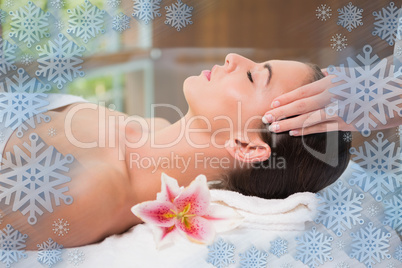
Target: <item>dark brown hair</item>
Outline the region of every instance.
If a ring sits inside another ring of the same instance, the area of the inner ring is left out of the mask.
[[[343,136],[343,132],[333,132],[313,134],[309,135],[296,137],[290,136],[287,132],[276,134],[268,131],[268,126],[262,123],[261,128],[260,136],[271,148],[271,154],[270,158],[262,162],[253,163],[252,167],[244,168],[237,168],[229,172],[219,188],[235,191],[245,195],[256,196],[269,199],[280,199],[285,198],[294,193],[299,192],[317,192],[336,181],[346,168],[349,160],[349,154],[350,142],[344,141]],[[323,78],[325,76],[317,65],[307,64],[313,70],[311,78],[307,82],[312,82]],[[310,151],[323,153],[319,157],[313,155]]]

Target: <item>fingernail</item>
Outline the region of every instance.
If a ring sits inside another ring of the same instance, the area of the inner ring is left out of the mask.
[[[293,130],[289,132],[289,135],[292,136],[298,135],[300,133],[296,130]]]
[[[280,106],[280,102],[278,101],[274,101],[273,103],[272,101],[271,108],[276,108]]]
[[[270,130],[268,131],[274,132],[278,131],[280,129],[279,124],[271,124],[268,129]]]
[[[273,121],[273,116],[270,114],[266,115],[262,118],[262,120],[265,124],[272,123]]]

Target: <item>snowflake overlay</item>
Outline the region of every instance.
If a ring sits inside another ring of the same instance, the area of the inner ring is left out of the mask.
[[[327,4],[321,4],[321,6],[317,7],[316,12],[316,16],[319,20],[324,21],[325,21],[331,17],[332,15],[331,11],[332,11],[331,7],[326,5]]]
[[[396,56],[399,56],[397,57],[402,56],[402,47],[401,47],[397,45],[396,48],[395,52]]]
[[[43,119],[46,123],[50,121],[50,117],[42,113],[47,111],[44,107],[48,105],[47,96],[46,92],[52,88],[48,85],[44,86],[35,78],[32,78],[21,68],[17,70],[19,76],[13,75],[12,79],[6,77],[5,88],[4,87],[4,83],[0,83],[0,123],[3,123],[5,127],[10,128],[13,130],[17,129],[17,137],[21,138],[23,135],[23,131],[28,129],[28,125],[35,129],[35,120],[33,116],[36,116],[36,122],[40,124]]]
[[[30,1],[29,1],[27,5],[14,12],[10,11],[9,13],[12,17],[12,21],[10,24],[12,27],[8,36],[18,38],[18,40],[26,43],[29,49],[34,43],[39,42],[41,38],[48,37],[50,36],[49,29],[48,17],[50,16],[50,12],[45,12]]]
[[[0,214],[0,224],[2,224],[3,220],[3,216],[1,212]]]
[[[64,28],[64,24],[63,21],[59,20],[57,20],[54,25],[55,25],[55,28],[60,31]]]
[[[397,231],[397,233],[402,233],[402,194],[397,194],[399,195],[395,195],[389,200],[384,200],[383,202],[385,206],[385,219],[383,223],[385,225],[389,225],[389,226]]]
[[[343,135],[343,140],[346,142],[351,142],[352,140],[352,133],[350,132],[345,132]]]
[[[209,246],[208,247],[209,252],[208,253],[208,257],[207,262],[212,264],[213,265],[218,268],[222,268],[227,266],[233,263],[235,263],[234,258],[234,254],[235,246],[232,244],[226,242],[221,238],[219,238],[219,240],[213,244]]]
[[[14,65],[15,63],[15,58],[16,60],[15,51],[17,49],[17,45],[11,45],[7,40],[3,40],[0,36],[0,77],[1,79],[2,75],[6,75],[10,70],[15,70],[18,68]]]
[[[331,43],[331,48],[337,51],[338,52],[342,51],[347,45],[347,40],[346,36],[342,36],[341,34],[336,34],[329,40],[333,43]]]
[[[53,229],[54,233],[58,235],[59,236],[65,236],[63,235],[68,234],[68,232],[70,229],[68,228],[69,224],[68,222],[63,219],[59,219],[56,221],[54,221],[53,226],[54,227]]]
[[[286,264],[281,264],[280,268],[293,268],[293,265],[289,263],[284,263]]]
[[[74,161],[74,157],[70,153],[64,157],[52,146],[46,146],[37,134],[33,133],[28,137],[32,144],[23,143],[24,148],[31,153],[29,157],[19,146],[14,146],[14,156],[10,152],[6,152],[6,157],[1,160],[2,165],[0,171],[3,178],[0,188],[0,201],[5,200],[6,205],[9,205],[11,200],[13,201],[13,211],[20,210],[23,215],[29,212],[28,223],[32,225],[37,222],[37,214],[42,215],[44,209],[49,212],[53,212],[53,202],[59,207],[61,199],[66,205],[70,205],[73,201],[73,197],[63,194],[70,189],[64,185],[72,179],[65,174],[70,170],[67,166]]]
[[[52,0],[51,3],[52,6],[58,9],[61,9],[63,6],[64,8],[65,2],[64,0]]]
[[[46,264],[50,267],[58,262],[62,260],[61,257],[62,251],[60,250],[64,247],[55,242],[50,238],[46,241],[41,244],[37,244],[38,250],[38,255],[37,260],[42,263]]]
[[[21,58],[21,63],[26,66],[28,66],[32,64],[33,62],[33,56],[29,54],[24,54]]]
[[[366,267],[371,268],[373,264],[379,262],[386,257],[387,259],[391,259],[391,255],[387,253],[389,246],[389,241],[388,241],[391,236],[391,234],[387,232],[382,232],[381,229],[374,227],[371,221],[366,228],[360,228],[360,230],[355,233],[350,234],[353,239],[352,244],[352,252],[350,255],[351,258],[356,258],[359,262],[364,263]]]
[[[350,268],[350,266],[345,262],[339,262],[341,263],[336,263],[338,264],[334,267],[337,268]]]
[[[134,5],[133,7],[134,11],[132,14],[133,17],[138,18],[138,19],[144,21],[146,25],[147,24],[152,20],[157,17],[161,17],[161,15],[159,12],[161,0],[134,0]]]
[[[396,133],[398,137],[402,137],[402,126],[398,126],[396,129]]]
[[[121,3],[121,0],[107,0],[107,4],[112,7],[114,8],[118,7]]]
[[[261,251],[258,250],[253,246],[243,254],[241,253],[239,254],[240,258],[240,263],[241,267],[248,268],[265,268],[267,264],[267,259],[268,253]]]
[[[402,244],[401,244],[395,249],[394,258],[397,260],[401,262],[402,262]]]
[[[165,6],[166,12],[166,17],[165,24],[168,24],[175,28],[178,31],[185,27],[189,24],[191,25],[193,23],[191,19],[193,7],[191,7],[185,4],[183,4],[181,0],[177,0],[176,6],[174,2],[171,6]]]
[[[288,252],[287,247],[288,242],[286,240],[278,238],[278,239],[275,240],[270,242],[271,246],[270,252],[279,258],[283,255],[287,253]]]
[[[358,8],[354,6],[350,1],[349,4],[341,9],[338,9],[338,11],[339,15],[337,24],[340,25],[345,28],[351,33],[352,29],[356,28],[361,25],[363,25],[362,19],[362,15],[363,9]]]
[[[347,59],[349,67],[345,67],[341,64],[339,70],[334,65],[328,66],[328,73],[336,75],[332,83],[343,81],[345,82],[330,89],[330,92],[337,96],[331,100],[339,107],[332,107],[325,109],[329,115],[334,115],[336,111],[340,117],[348,124],[353,123],[356,129],[360,130],[365,138],[371,134],[370,126],[375,128],[378,124],[370,116],[374,117],[383,124],[387,124],[387,117],[394,118],[394,111],[398,116],[402,116],[402,112],[398,105],[402,103],[402,99],[398,96],[402,94],[402,90],[397,84],[402,84],[402,79],[398,78],[394,71],[395,67],[392,64],[389,69],[388,75],[385,75],[387,64],[387,59],[383,59],[379,63],[377,54],[371,57],[372,47],[366,44],[363,49],[364,55],[358,54],[357,59],[361,62],[361,66],[349,57]]]
[[[87,0],[83,4],[78,6],[73,10],[66,10],[69,14],[69,29],[66,30],[68,34],[74,33],[78,37],[82,39],[84,43],[88,43],[89,39],[94,38],[97,34],[101,33],[105,33],[105,29],[103,29],[104,20],[103,17],[106,11],[101,10],[97,7],[93,5]]]
[[[5,136],[1,131],[0,133],[0,143],[3,143],[5,140]]]
[[[48,129],[48,136],[53,137],[56,135],[57,135],[57,130],[54,128],[52,127]]]
[[[126,30],[130,28],[130,18],[126,15],[121,12],[120,13],[113,17],[113,29],[116,31],[121,33]]]
[[[379,210],[379,207],[375,204],[371,204],[367,209],[367,214],[368,212],[369,216],[374,217],[378,214]]]
[[[335,185],[328,188],[321,193],[316,193],[319,200],[318,215],[314,222],[318,223],[322,223],[325,227],[334,231],[337,236],[341,236],[342,232],[346,230],[346,227],[351,230],[352,225],[363,224],[364,220],[360,218],[362,209],[361,206],[361,200],[365,195],[353,193],[352,189],[343,186],[343,181],[338,181]]]
[[[73,251],[68,253],[68,261],[75,266],[79,266],[77,265],[82,264],[85,259],[85,255],[81,250],[75,249]]]
[[[311,268],[316,268],[319,264],[324,264],[327,260],[332,261],[333,257],[330,256],[332,248],[331,247],[331,241],[334,239],[330,236],[327,236],[322,233],[316,231],[316,227],[312,227],[312,231],[303,233],[305,234],[300,237],[296,237],[296,239],[298,246],[296,247],[297,251],[297,255],[295,257],[296,260],[300,260]]]
[[[373,36],[378,36],[382,39],[387,41],[390,46],[392,46],[397,38],[399,8],[395,7],[395,5],[392,1],[387,8],[382,8],[382,14],[380,10],[377,14],[377,12],[373,12],[376,21],[374,23],[375,27],[373,33],[372,31]]]
[[[11,7],[14,5],[14,1],[12,0],[6,0],[6,4],[5,2],[6,7],[10,8]]]
[[[346,245],[344,241],[342,240],[340,240],[336,242],[335,245],[337,248],[337,249],[342,250],[344,249]]]
[[[4,23],[5,23],[6,19],[6,12],[0,9],[0,25]]]
[[[86,48],[80,47],[73,42],[68,40],[64,35],[60,33],[53,43],[51,40],[47,43],[50,45],[44,45],[43,48],[37,45],[37,49],[39,52],[39,59],[37,60],[39,64],[39,70],[36,71],[36,75],[46,77],[48,81],[55,83],[59,89],[62,89],[64,85],[67,81],[71,81],[78,76],[82,77],[86,74],[81,70],[83,61],[81,57]]]
[[[355,155],[352,159],[356,164],[351,167],[355,170],[352,174],[353,177],[349,180],[349,185],[357,185],[365,192],[369,192],[377,201],[381,201],[384,195],[390,192],[393,192],[401,186],[402,179],[401,162],[401,147],[394,148],[396,147],[394,142],[390,143],[387,139],[383,140],[384,134],[380,132],[377,135],[377,140],[373,139],[371,143],[364,141],[364,150],[361,145],[358,150],[353,147],[349,150],[351,154]]]
[[[4,263],[8,268],[13,263],[17,261],[22,258],[26,258],[27,256],[24,249],[26,246],[25,241],[29,236],[25,234],[21,234],[18,230],[16,230],[8,223],[5,229],[0,230],[0,261]]]

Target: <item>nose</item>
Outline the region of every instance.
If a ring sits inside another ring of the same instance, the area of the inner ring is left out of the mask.
[[[236,70],[236,68],[244,63],[245,64],[246,64],[248,60],[245,58],[237,54],[233,53],[229,53],[226,57],[225,60],[225,68],[227,72],[231,72],[235,70]]]

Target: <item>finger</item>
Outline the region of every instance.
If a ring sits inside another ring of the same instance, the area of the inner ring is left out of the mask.
[[[339,131],[340,129],[339,123],[336,121],[327,121],[329,122],[324,122],[311,126],[308,127],[291,130],[288,135],[295,136],[299,136],[304,135],[302,136],[308,135],[333,131]]]
[[[263,122],[270,123],[280,120],[284,118],[290,117],[296,115],[301,115],[317,110],[321,109],[330,103],[331,97],[328,96],[329,92],[321,92],[323,93],[310,97],[311,98],[297,100],[291,103],[272,110],[268,112],[264,115],[265,121]],[[296,117],[299,118],[301,117]]]
[[[303,86],[275,98],[271,104],[271,108],[276,108],[280,106],[288,104],[295,101],[296,100],[313,96],[318,94],[324,91],[329,87],[331,87],[332,83],[331,81],[333,77],[332,76],[328,76],[324,78],[309,84]]]
[[[310,112],[296,117],[283,120],[274,122],[269,127],[269,131],[276,133],[278,133],[291,130],[293,129],[297,129],[311,126],[325,121],[330,119],[326,119],[325,112],[324,110],[319,110],[311,112]]]

